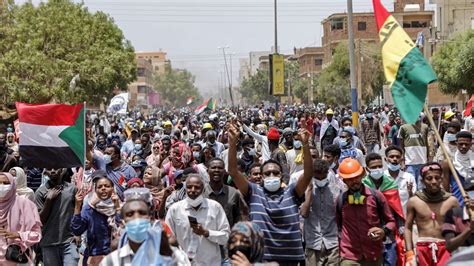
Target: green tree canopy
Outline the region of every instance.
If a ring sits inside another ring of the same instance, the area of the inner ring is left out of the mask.
[[[4,35],[0,42],[0,89],[3,97],[8,102],[20,101],[32,103],[63,102],[75,103],[85,101],[97,104],[105,101],[112,96],[112,90],[116,87],[125,88],[127,84],[136,79],[136,67],[134,50],[130,42],[125,39],[123,34],[111,17],[101,12],[92,13],[82,4],[76,4],[68,0],[50,0],[37,6],[27,3],[20,6],[11,5],[6,9],[2,10],[2,18],[10,22],[9,31],[0,31]],[[75,89],[70,89],[70,82],[77,74],[81,78],[76,81]]]
[[[459,34],[449,41],[443,43],[441,47],[433,56],[432,61],[432,65],[438,77],[439,85],[440,88],[443,93],[456,95],[462,91],[460,90],[467,90],[467,94],[474,94],[474,30],[469,30],[460,34]]]
[[[350,70],[349,57],[347,43],[340,43],[336,48],[332,58],[330,65],[323,69],[317,79],[316,85],[317,89],[316,95],[317,101],[329,104],[347,104],[351,102],[350,79]],[[384,82],[385,82],[383,71],[380,48],[378,46],[364,42],[360,42],[360,46],[357,54],[360,55],[362,61],[361,66],[361,78],[362,88],[357,88],[362,90],[362,99],[366,102],[370,102],[382,92]]]
[[[200,96],[197,87],[194,86],[195,78],[189,71],[185,70],[178,70],[172,69],[171,65],[166,65],[165,69],[165,73],[160,75],[155,75],[154,82],[154,86],[156,91],[160,93],[161,98],[164,103],[170,107],[177,107],[186,105],[186,100],[190,97],[194,96],[200,98]]]
[[[288,61],[285,66],[285,83],[286,91],[288,91],[288,87],[291,86],[291,94],[305,102],[307,101],[308,97],[308,86],[310,85],[309,81],[300,76],[299,65],[298,61]]]
[[[243,98],[245,98],[249,104],[253,104],[258,103],[262,101],[273,101],[274,97],[269,94],[269,73],[267,69],[261,70],[259,69],[255,75],[249,77],[248,79],[244,79],[240,87],[240,92]]]

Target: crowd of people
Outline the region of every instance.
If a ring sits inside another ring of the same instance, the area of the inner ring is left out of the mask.
[[[412,265],[446,265],[454,255],[474,244],[474,155],[472,142],[474,130],[474,107],[466,118],[453,108],[431,109],[435,124],[443,139],[442,143],[436,141],[433,127],[428,123],[427,114],[421,113],[415,124],[405,124],[394,106],[363,108],[357,125],[353,124],[350,109],[336,107],[282,106],[277,110],[262,104],[253,108],[222,108],[197,115],[187,109],[160,110],[146,115],[134,112],[126,116],[97,112],[88,112],[86,122],[87,145],[85,166],[76,168],[42,169],[22,165],[20,141],[11,124],[0,136],[0,265],[39,263],[46,265],[210,265]],[[452,162],[463,188],[455,180],[448,161]],[[442,153],[442,144],[448,153]]]

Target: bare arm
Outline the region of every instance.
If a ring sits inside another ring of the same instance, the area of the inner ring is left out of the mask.
[[[312,191],[313,187],[311,183],[307,188],[305,196],[305,200],[301,207],[300,212],[300,213],[303,218],[307,218],[309,215],[309,214],[311,207],[311,203],[313,198],[313,194]]]
[[[414,250],[413,249],[413,242],[412,236],[413,224],[415,216],[415,209],[413,205],[414,198],[410,198],[408,201],[407,206],[407,214],[405,228],[404,236],[405,238],[405,247],[406,251]]]
[[[313,164],[311,155],[310,151],[309,140],[310,134],[307,130],[303,129],[300,129],[299,136],[303,144],[304,167],[304,173],[303,177],[298,180],[295,189],[295,191],[298,197],[302,197],[311,181],[313,174]]]
[[[247,195],[249,187],[249,183],[243,174],[238,170],[237,165],[237,140],[240,133],[236,125],[232,124],[229,127],[229,141],[228,164],[228,171],[233,180],[234,183],[244,197]]]
[[[449,252],[453,252],[454,251],[464,244],[466,240],[470,237],[473,232],[472,227],[473,229],[473,222],[471,222],[471,226],[465,229],[462,233],[457,236],[456,237],[454,233],[449,233],[445,235],[446,244],[446,248]]]

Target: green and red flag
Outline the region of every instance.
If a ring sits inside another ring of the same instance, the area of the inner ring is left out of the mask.
[[[393,179],[384,175],[382,178],[382,184],[377,188],[374,183],[372,179],[368,176],[362,179],[362,183],[369,187],[379,190],[384,196],[388,204],[393,212],[401,219],[405,222],[405,217],[403,211],[396,180]],[[397,266],[404,266],[405,264],[404,242],[403,235],[399,235],[397,230],[394,232],[397,245]]]
[[[70,105],[62,104],[29,104],[16,102],[16,106],[19,120],[19,150],[23,166],[45,168],[65,168],[83,166],[85,161],[86,140],[85,127],[85,104]]]
[[[374,13],[381,43],[382,55],[385,76],[389,84],[390,88],[395,104],[404,120],[408,123],[415,124],[424,105],[427,93],[427,86],[437,79],[436,75],[433,70],[420,51],[409,36],[391,14],[385,8],[379,0],[373,0]]]
[[[190,96],[192,97],[187,98],[186,104],[189,105],[190,105],[194,102],[195,96]]]
[[[198,115],[207,110],[213,110],[213,102],[212,98],[207,99],[202,105],[198,106],[195,110],[195,114]]]

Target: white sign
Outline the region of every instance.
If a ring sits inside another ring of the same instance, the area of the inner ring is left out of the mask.
[[[107,109],[108,114],[109,113],[116,114],[126,114],[127,112],[127,107],[129,99],[129,94],[127,93],[120,93],[112,98],[110,104]]]

